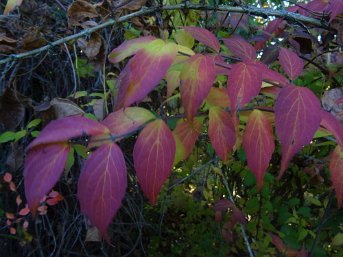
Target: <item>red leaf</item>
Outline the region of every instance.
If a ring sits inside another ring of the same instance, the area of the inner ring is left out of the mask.
[[[257,66],[253,64],[242,62],[240,62],[233,65],[228,77],[228,81],[227,86],[228,92],[231,102],[231,108],[234,114],[238,108],[242,108],[246,104],[254,97],[259,93],[262,83],[262,77],[260,72]]]
[[[30,209],[26,206],[26,207],[22,209],[19,211],[19,215],[24,216],[25,216],[30,213]]]
[[[331,113],[321,110],[321,125],[327,129],[334,135],[336,139],[338,144],[342,147],[343,147],[343,127],[342,125]]]
[[[190,34],[193,38],[202,43],[210,47],[216,51],[217,52],[219,52],[220,48],[220,45],[218,40],[214,34],[206,29],[198,27],[190,26],[184,26],[186,27],[182,27],[186,32]]]
[[[330,0],[329,7],[330,11],[331,11],[329,23],[331,23],[334,18],[338,15],[342,13],[343,13],[343,1],[341,0]]]
[[[112,50],[108,57],[110,62],[115,63],[117,63],[132,55],[136,54],[139,50],[143,49],[148,43],[156,39],[152,36],[147,36],[145,37],[141,37],[127,41],[123,43],[118,47]]]
[[[176,146],[176,152],[174,162],[174,164],[177,164],[178,162],[186,159],[192,151],[193,148],[198,137],[201,132],[202,123],[203,119],[201,118],[194,118],[193,120],[189,121],[190,120],[180,119],[177,123],[175,130],[174,128],[173,135],[175,140]]]
[[[69,144],[65,143],[57,143],[55,144],[50,144],[36,147],[29,150],[28,155],[25,161],[24,170],[24,175],[25,193],[29,209],[31,209],[33,214],[35,214],[36,209],[40,203],[40,201],[52,188],[56,183],[61,175],[64,169],[70,149]]]
[[[81,210],[90,220],[92,224],[97,227],[104,238],[108,239],[107,228],[121,206],[127,186],[127,173],[124,156],[120,148],[114,143],[104,144],[91,154],[91,155],[86,161],[81,172],[78,184],[78,198],[80,202]]]
[[[229,157],[229,154],[234,145],[236,141],[236,132],[234,124],[231,117],[228,112],[224,111],[221,107],[211,107],[209,113],[209,123],[208,134],[210,138],[211,143],[217,154],[222,160],[227,161]]]
[[[118,109],[129,106],[134,103],[143,100],[160,82],[165,75],[168,69],[176,56],[177,50],[176,44],[172,43],[165,43],[163,40],[157,39],[146,45],[143,49],[139,50],[136,54],[128,63],[121,73],[119,77],[121,84],[119,89],[116,109]]]
[[[341,147],[340,146],[336,146],[335,150],[333,151],[331,155],[331,159],[329,168],[333,185],[336,193],[338,205],[339,208],[342,207],[343,195],[343,151]]]
[[[215,79],[216,74],[214,62],[212,57],[199,54],[196,54],[188,59],[183,68],[180,75],[181,83],[180,91],[183,104],[187,118],[191,119],[196,113],[201,104],[208,94]]]
[[[256,178],[258,190],[260,191],[262,187],[264,175],[268,167],[275,147],[272,127],[268,119],[263,113],[264,112],[258,110],[254,110],[249,116],[244,133],[243,138],[243,146],[245,150],[247,158],[248,166],[254,174]]]
[[[168,178],[172,168],[176,149],[174,138],[172,133],[166,124],[161,120],[155,120],[147,125],[140,133],[134,147],[133,154],[134,165],[139,183],[144,193],[152,205],[156,204],[157,196],[164,182]]]
[[[68,116],[51,122],[43,129],[39,135],[27,148],[28,151],[35,147],[42,144],[47,144],[63,142],[67,141],[70,139],[82,136],[84,134],[92,136],[104,134],[108,134],[109,132],[108,128],[96,121],[82,116]]]
[[[137,107],[128,107],[119,110],[108,115],[101,123],[110,129],[111,134],[116,136],[121,135],[128,134],[138,129],[146,123],[156,118],[149,110],[143,108]]]
[[[325,12],[326,9],[328,4],[328,0],[313,0],[306,4],[306,9],[307,9],[312,12],[322,13]]]
[[[282,146],[282,158],[280,172],[278,178],[282,176],[287,167],[289,162],[296,153],[305,145],[309,144],[320,124],[321,118],[320,112],[321,110],[320,103],[316,96],[308,89],[304,87],[297,87],[293,85],[288,85],[283,88],[278,96],[275,105],[275,121],[276,131]]]
[[[299,57],[297,54],[290,50],[285,48],[281,48],[279,52],[279,60],[282,67],[291,80],[293,80],[299,76],[302,72],[304,67],[304,63]]]
[[[228,38],[223,38],[223,42],[234,55],[244,60],[248,59],[249,60],[255,60],[256,56],[255,48],[251,45],[244,39],[239,36],[235,35]]]

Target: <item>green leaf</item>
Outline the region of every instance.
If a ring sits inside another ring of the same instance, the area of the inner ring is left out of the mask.
[[[15,138],[15,142],[19,141],[21,138],[25,137],[26,133],[27,135],[27,130],[22,130],[15,133],[15,135],[14,140]]]
[[[39,133],[40,135],[40,131],[35,131],[37,130],[31,132],[31,136],[35,138],[38,137]]]
[[[73,147],[70,150],[67,160],[65,168],[65,171],[68,171],[66,172],[70,171],[70,170],[73,165],[75,161],[74,155],[75,151]]]
[[[332,243],[332,245],[336,246],[340,246],[343,245],[343,233],[339,233],[333,238]]]
[[[15,138],[15,132],[9,131],[8,131],[4,132],[4,133],[0,135],[0,143],[5,143],[11,141],[13,141]]]
[[[30,122],[29,123],[27,126],[27,129],[31,129],[30,128],[38,126],[41,122],[41,119],[35,119]]]

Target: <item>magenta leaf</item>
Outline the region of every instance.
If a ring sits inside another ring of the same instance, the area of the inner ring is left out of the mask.
[[[209,113],[209,124],[208,133],[211,143],[217,154],[223,161],[227,161],[229,157],[230,152],[235,144],[236,140],[236,130],[232,119],[228,112],[224,111],[221,107],[211,107]]]
[[[299,76],[302,72],[304,67],[304,62],[301,60],[297,54],[290,50],[285,48],[281,48],[279,54],[279,60],[282,67],[291,80],[293,80]]]
[[[338,144],[342,147],[343,147],[343,127],[342,125],[331,113],[321,110],[321,125],[331,132],[335,137],[337,141]]]
[[[329,168],[333,185],[336,193],[338,204],[338,208],[342,207],[343,197],[343,151],[341,147],[337,146],[331,155],[330,165]]]
[[[65,143],[57,143],[55,144],[40,145],[33,148],[31,147],[26,158],[24,167],[24,175],[25,193],[28,205],[33,214],[35,214],[36,209],[45,195],[49,193],[60,177],[64,169],[70,149],[69,144]]]
[[[256,56],[255,48],[251,45],[244,39],[239,36],[235,35],[228,38],[224,38],[223,41],[224,43],[228,48],[234,55],[235,56],[240,58],[243,60],[247,60],[245,59],[251,60],[255,60]]]
[[[296,153],[301,150],[302,147],[310,143],[315,133],[319,127],[321,119],[321,109],[319,101],[312,91],[304,87],[299,87],[292,85],[288,85],[283,88],[279,94],[275,104],[275,120],[276,132],[282,145],[282,158],[280,172],[278,177],[280,179],[287,167],[289,162]]]
[[[253,97],[257,96],[261,88],[262,82],[262,77],[260,72],[257,66],[253,63],[240,62],[233,65],[228,77],[227,88],[230,99],[231,108],[233,113],[234,113],[241,108],[250,101]]]
[[[253,172],[256,178],[258,190],[260,191],[262,187],[265,173],[268,167],[275,147],[274,143],[274,139],[272,127],[268,119],[263,113],[264,112],[258,110],[254,110],[249,116],[244,133],[243,138],[243,146],[246,153],[248,165],[249,169]]]
[[[143,100],[160,82],[173,62],[177,52],[177,46],[173,43],[165,43],[163,40],[157,39],[146,45],[143,49],[139,50],[136,54],[128,63],[119,76],[120,85],[117,102],[116,109],[127,107],[136,102]]]
[[[214,34],[206,29],[198,27],[190,26],[184,26],[186,27],[182,27],[186,32],[190,34],[193,38],[206,45],[207,46],[211,47],[213,49],[217,52],[219,52],[220,48],[220,45],[218,40]]]
[[[121,206],[122,204],[122,199],[124,198],[127,185],[127,173],[124,156],[120,148],[114,143],[104,144],[94,151],[86,161],[82,169],[78,183],[78,198],[80,202],[81,210],[90,220],[92,224],[98,228],[102,236],[108,240],[107,228]]]
[[[163,120],[155,120],[147,125],[140,133],[134,147],[133,154],[134,166],[140,187],[153,206],[156,202],[157,196],[164,182],[168,178],[172,168],[176,151],[176,147],[173,134]]]
[[[51,122],[42,130],[40,134],[27,148],[27,151],[39,145],[44,144],[48,144],[61,142],[65,142],[73,138],[80,137],[84,135],[93,136],[106,134],[110,133],[107,127],[94,120],[81,116],[68,116]]]
[[[145,37],[141,37],[134,39],[126,41],[116,48],[112,50],[108,57],[110,62],[114,63],[118,63],[126,58],[131,56],[135,54],[140,50],[144,48],[147,44],[148,43],[156,39],[152,36],[147,36]]]
[[[330,12],[331,10],[330,18],[329,22],[331,23],[334,18],[338,15],[342,13],[343,13],[343,1],[341,0],[330,0],[329,6]]]
[[[188,59],[184,65],[180,75],[181,83],[180,89],[182,102],[184,107],[187,118],[192,119],[208,94],[215,79],[216,75],[215,65],[212,57],[199,54],[196,54]]]

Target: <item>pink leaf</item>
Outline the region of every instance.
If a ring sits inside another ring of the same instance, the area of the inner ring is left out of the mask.
[[[258,190],[260,191],[262,187],[265,173],[268,167],[275,147],[274,143],[274,139],[272,127],[268,119],[263,113],[264,112],[258,110],[254,110],[250,115],[247,122],[243,137],[243,146],[245,150],[247,158],[248,166],[254,174],[256,178]]]
[[[234,114],[237,109],[241,108],[250,101],[253,97],[257,96],[260,90],[262,83],[262,77],[260,72],[258,68],[255,64],[251,63],[240,62],[233,65],[228,77],[228,83],[227,87],[229,96],[231,101],[231,108]]]
[[[203,119],[197,117],[190,121],[189,120],[181,119],[177,122],[176,128],[174,129],[173,134],[175,140],[176,146],[176,152],[174,162],[174,164],[177,164],[178,162],[186,159],[192,151],[193,148],[198,137],[201,132],[202,123]]]
[[[90,220],[92,224],[97,227],[104,238],[108,239],[107,228],[121,206],[127,186],[127,173],[124,156],[120,148],[114,143],[104,144],[91,154],[91,156],[87,159],[81,172],[78,184],[78,198],[80,202],[81,210]]]
[[[176,149],[174,138],[172,133],[166,124],[161,120],[155,120],[147,125],[140,133],[134,147],[133,154],[134,165],[139,183],[144,193],[152,205],[156,204],[157,196],[164,182],[168,178],[172,168]]]
[[[293,85],[288,85],[283,88],[278,96],[275,105],[275,121],[276,131],[282,146],[282,158],[280,172],[278,178],[282,176],[287,167],[289,162],[296,153],[305,145],[309,144],[320,125],[321,117],[320,113],[321,109],[319,101],[312,91],[304,87],[297,87]]]
[[[321,110],[321,125],[331,132],[335,137],[337,141],[338,144],[342,147],[343,147],[343,127],[342,125],[331,113]]]
[[[251,60],[255,60],[256,56],[255,48],[251,45],[244,39],[239,36],[235,35],[228,38],[224,38],[223,41],[224,43],[228,48],[234,55],[235,56],[240,58],[243,60],[247,60],[245,59]]]
[[[230,152],[234,145],[236,141],[236,132],[234,124],[231,117],[228,112],[224,111],[221,107],[211,107],[209,113],[209,123],[208,134],[210,138],[211,143],[217,154],[223,161],[227,161],[229,157]]]
[[[26,207],[22,209],[19,211],[19,215],[24,216],[25,216],[30,213],[30,209],[26,206]]]
[[[329,23],[331,23],[334,18],[338,15],[342,13],[343,13],[343,1],[341,0],[330,0],[329,7],[330,11],[331,11]]]
[[[108,128],[98,122],[88,118],[80,116],[68,116],[51,122],[43,129],[39,135],[27,148],[27,150],[30,150],[38,145],[55,143],[68,141],[70,139],[78,137],[85,135],[96,136],[94,135],[108,134],[109,132]]]
[[[299,76],[302,72],[304,67],[304,63],[299,57],[297,54],[290,50],[285,48],[281,48],[279,54],[279,60],[282,67],[287,74],[290,78],[292,80],[293,80]]]
[[[152,36],[147,36],[145,37],[141,37],[134,39],[126,41],[123,43],[118,47],[112,50],[108,57],[110,62],[115,63],[117,63],[132,55],[136,54],[139,50],[143,49],[148,43],[156,39]]]
[[[180,75],[181,83],[181,87],[180,87],[182,103],[185,108],[185,112],[188,118],[190,119],[194,116],[208,94],[215,79],[216,74],[214,62],[212,57],[199,54],[196,54],[188,59],[183,68]]]
[[[230,100],[226,89],[224,88],[211,87],[211,89],[208,95],[205,100],[208,105],[212,106],[216,106],[224,108],[228,108],[230,105]]]
[[[340,146],[336,146],[335,150],[333,151],[331,155],[331,159],[329,168],[333,185],[336,193],[338,205],[339,208],[342,207],[343,195],[343,151],[341,147]]]
[[[24,170],[24,175],[25,193],[28,205],[34,215],[39,204],[41,199],[49,192],[56,183],[61,175],[64,169],[66,163],[70,148],[69,144],[65,143],[57,143],[55,144],[51,144],[40,146],[35,147],[30,149],[27,157],[25,161]]]
[[[220,45],[218,40],[214,34],[206,29],[198,27],[190,26],[184,26],[186,27],[182,27],[185,31],[191,35],[195,39],[204,44],[207,46],[211,47],[213,49],[217,52],[219,52],[220,48]]]
[[[119,79],[121,84],[119,89],[116,109],[118,109],[129,106],[134,103],[142,100],[158,85],[172,63],[177,53],[177,46],[173,43],[165,43],[163,40],[157,39],[146,45],[143,49],[139,50],[136,54],[128,63],[121,73]]]

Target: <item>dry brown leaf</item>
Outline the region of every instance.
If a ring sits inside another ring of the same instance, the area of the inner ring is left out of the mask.
[[[35,111],[41,113],[42,117],[42,121],[43,125],[48,123],[52,120],[58,119],[67,116],[77,115],[80,114],[84,114],[84,111],[76,104],[70,100],[69,99],[59,98],[55,98],[50,101],[51,102],[47,101],[45,102],[40,105],[35,107]]]
[[[14,39],[7,37],[5,33],[0,33],[0,53],[4,53],[9,54],[7,53],[12,53],[16,52],[16,42],[18,42]]]
[[[96,11],[96,7],[90,3],[82,0],[78,0],[74,2],[73,2],[69,8],[68,9],[68,14],[67,12],[68,18],[68,23],[70,27],[73,26],[81,26],[83,22],[84,22],[90,19],[95,18],[99,16],[98,12]]]
[[[22,95],[16,91],[11,89],[7,88],[2,96],[0,96],[0,131],[1,133],[5,131],[11,130],[15,130],[16,127],[20,124],[24,117],[25,113],[25,108],[31,106],[31,99]]]
[[[94,59],[99,53],[103,44],[103,41],[101,36],[97,33],[93,33],[90,38],[88,42],[84,39],[81,39],[81,38],[77,40],[78,44],[78,45],[82,50],[86,56],[90,59]]]
[[[22,45],[25,50],[32,50],[38,48],[47,44],[47,41],[42,33],[38,32],[38,29],[33,28],[25,34],[22,40]]]

